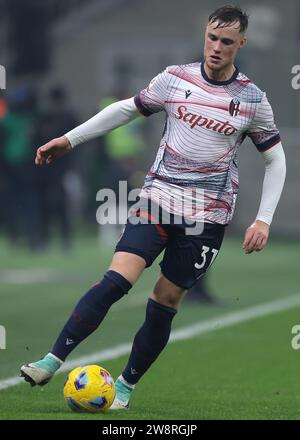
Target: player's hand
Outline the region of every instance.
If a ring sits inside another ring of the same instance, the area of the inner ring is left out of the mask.
[[[268,240],[269,232],[269,225],[263,221],[257,220],[246,230],[244,241],[243,244],[243,248],[246,254],[250,254],[254,251],[261,251],[266,245]]]
[[[68,139],[64,136],[56,138],[38,148],[36,154],[35,163],[38,167],[44,164],[50,164],[53,160],[62,156],[69,152],[72,148]]]

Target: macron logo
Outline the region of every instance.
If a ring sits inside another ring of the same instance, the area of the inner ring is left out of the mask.
[[[66,345],[70,345],[74,343],[74,341],[72,339],[68,338],[66,340]]]
[[[185,93],[185,98],[187,99],[192,93],[192,91],[190,90],[186,90]]]

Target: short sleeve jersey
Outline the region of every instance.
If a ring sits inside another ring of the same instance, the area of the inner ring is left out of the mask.
[[[263,152],[275,146],[280,140],[279,132],[274,122],[273,112],[265,94],[243,74],[237,70],[228,81],[214,81],[208,78],[201,62],[186,65],[170,66],[152,80],[146,89],[142,90],[135,98],[135,103],[139,111],[145,116],[162,111],[166,113],[165,127],[155,161],[146,177],[141,196],[156,201],[170,212],[192,219],[224,224],[228,224],[232,218],[238,189],[237,149],[248,135],[259,151]],[[196,203],[200,193],[203,203]]]

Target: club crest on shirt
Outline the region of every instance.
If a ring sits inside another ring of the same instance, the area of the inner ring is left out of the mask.
[[[229,106],[228,110],[231,116],[235,116],[234,117],[238,115],[240,111],[240,102],[237,98],[233,98],[230,103]]]

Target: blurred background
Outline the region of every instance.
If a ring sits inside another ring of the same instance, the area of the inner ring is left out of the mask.
[[[71,154],[48,167],[35,168],[34,159],[36,148],[54,137],[58,137],[85,120],[113,101],[132,96],[144,88],[155,75],[169,65],[193,62],[202,59],[204,33],[209,13],[226,2],[212,0],[44,0],[0,0],[0,64],[6,68],[6,89],[0,94],[0,322],[7,330],[7,349],[0,351],[0,380],[18,375],[19,366],[44,356],[76,301],[107,269],[119,231],[109,227],[99,227],[96,221],[97,191],[102,188],[118,189],[119,179],[128,180],[128,189],[142,186],[144,176],[154,160],[164,124],[164,114],[142,118],[102,138],[78,147]],[[300,91],[292,88],[292,67],[300,64],[300,3],[296,0],[239,1],[238,4],[250,14],[247,47],[240,52],[236,65],[266,92],[273,108],[286,153],[288,173],[285,188],[273,221],[270,241],[265,251],[246,256],[242,250],[243,233],[256,216],[260,199],[264,168],[263,160],[249,140],[240,148],[240,192],[234,219],[228,230],[223,248],[209,277],[211,289],[221,301],[205,308],[185,303],[173,326],[178,328],[229,312],[299,293],[300,205],[299,200],[300,126]],[[299,308],[292,315],[275,316],[274,323],[264,319],[246,328],[242,339],[235,327],[223,339],[212,336],[197,341],[199,356],[206,356],[201,368],[216,366],[216,392],[208,392],[213,396],[226,384],[229,377],[217,379],[219,373],[229,371],[219,360],[229,358],[226,347],[241,343],[261,373],[270,371],[281,360],[283,374],[278,374],[270,386],[280,378],[296,378],[286,393],[294,399],[294,385],[297,381],[298,367],[294,376],[288,372],[293,362],[289,338],[291,325],[298,324]],[[131,341],[144,316],[145,305],[159,269],[157,261],[141,278],[126,300],[117,304],[101,328],[76,350],[75,356],[89,354],[101,349]],[[241,349],[231,357],[233,381],[242,370],[247,390],[250,368],[239,369]],[[199,373],[200,362],[195,364],[195,375],[190,377],[193,388],[207,372]],[[210,351],[218,357],[210,363],[208,353],[213,342],[220,345]],[[180,347],[181,359],[193,356],[194,348],[188,354]],[[114,374],[119,374],[122,364],[112,365]],[[263,376],[262,391],[268,378]],[[255,375],[253,389],[258,389]],[[19,408],[22,413],[28,402]],[[56,394],[52,404],[56,408]]]
[[[155,157],[163,125],[163,115],[158,115],[146,120],[140,120],[124,130],[79,147],[72,155],[45,169],[35,169],[33,161],[36,148],[52,138],[60,136],[111,102],[136,94],[154,76],[168,65],[185,63],[201,59],[205,26],[209,13],[222,4],[222,1],[203,1],[151,0],[49,0],[41,2],[34,0],[0,0],[0,63],[6,68],[7,86],[1,97],[0,148],[0,235],[12,246],[26,246],[33,251],[45,251],[56,236],[60,240],[64,250],[70,249],[75,229],[79,227],[87,232],[99,234],[95,216],[97,208],[96,192],[103,187],[117,188],[119,179],[128,179],[130,188],[142,185],[144,175]],[[300,216],[298,187],[300,91],[294,90],[291,85],[293,65],[299,64],[300,20],[300,6],[296,0],[289,0],[283,3],[279,1],[240,1],[239,5],[250,13],[247,47],[240,54],[237,64],[259,87],[266,91],[272,105],[287,155],[288,169],[287,183],[272,228],[273,236],[296,239],[300,236]],[[241,189],[235,217],[230,229],[231,234],[241,233],[253,219],[257,212],[264,168],[261,158],[249,141],[244,143],[240,153],[240,175]]]

